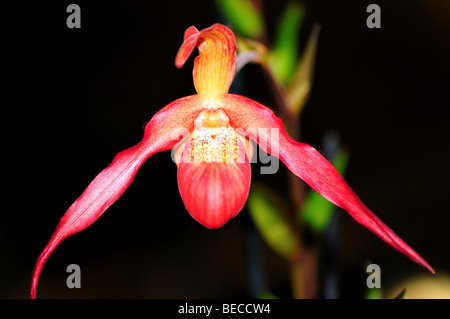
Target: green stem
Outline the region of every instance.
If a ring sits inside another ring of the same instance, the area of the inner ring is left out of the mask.
[[[317,275],[317,249],[315,246],[309,247],[304,246],[303,237],[304,232],[302,225],[295,228],[298,245],[297,254],[290,262],[292,293],[292,297],[296,299],[315,298],[317,289],[316,285]],[[300,141],[301,136],[300,131],[300,119],[298,115],[292,113],[288,105],[285,89],[275,78],[268,67],[264,65],[263,69],[270,85],[277,105],[278,106],[288,132],[293,139]],[[305,195],[305,184],[296,176],[290,175],[288,182],[289,194],[292,210],[292,222],[296,225],[299,220],[297,216],[304,201]]]
[[[290,268],[291,272],[292,294],[292,298],[295,299],[306,299],[306,284],[305,286],[306,281],[304,268],[300,258],[295,258],[295,259],[291,261]]]

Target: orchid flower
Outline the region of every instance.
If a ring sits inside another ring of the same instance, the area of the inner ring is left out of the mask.
[[[251,177],[250,161],[253,151],[250,139],[254,140],[264,151],[277,157],[287,166],[290,171],[331,202],[347,211],[355,220],[373,232],[390,245],[434,273],[433,268],[367,208],[329,162],[313,147],[293,140],[287,134],[280,119],[268,108],[251,99],[228,92],[234,76],[237,46],[234,34],[230,29],[220,24],[215,24],[210,27],[199,31],[193,26],[186,30],[183,43],[176,56],[175,65],[180,69],[197,46],[200,55],[194,59],[193,80],[197,94],[177,99],[156,113],[146,126],[144,136],[140,143],[117,154],[111,164],[98,175],[62,217],[54,233],[37,260],[32,277],[31,297],[35,298],[40,274],[46,261],[59,244],[67,238],[85,229],[98,219],[125,191],[144,162],[155,153],[171,149],[178,168],[177,176],[180,195],[189,214],[206,228],[220,228],[241,211],[248,197]]]

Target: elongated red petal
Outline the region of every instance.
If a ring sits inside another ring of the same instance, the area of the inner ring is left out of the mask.
[[[194,95],[174,101],[157,113],[146,126],[144,137],[140,143],[117,154],[111,165],[105,169],[94,179],[83,193],[70,207],[61,219],[53,235],[37,260],[32,278],[31,297],[35,298],[40,274],[44,265],[51,254],[61,242],[70,236],[83,230],[99,218],[109,206],[117,200],[131,183],[136,173],[144,162],[152,155],[158,152],[171,149],[181,138],[174,133],[181,127],[192,131],[194,120],[201,108],[198,96]]]
[[[334,204],[344,209],[358,222],[372,231],[389,244],[416,262],[427,268],[433,274],[433,268],[429,264],[401,239],[365,206],[332,165],[316,150],[311,146],[292,140],[287,134],[280,119],[276,117],[270,109],[250,99],[236,95],[228,94],[224,99],[223,109],[230,119],[231,125],[235,128],[241,128],[247,132],[251,138],[255,139],[262,148],[270,154],[278,156],[293,173],[302,179],[320,194]],[[276,129],[277,137],[271,138],[271,129]],[[254,136],[257,131],[258,137]]]
[[[236,216],[242,209],[247,199],[250,187],[251,173],[250,163],[244,151],[242,144],[239,148],[240,153],[237,157],[243,160],[227,162],[205,162],[197,163],[191,160],[191,145],[188,141],[182,156],[183,160],[180,162],[177,175],[180,194],[187,210],[194,219],[207,228],[220,228],[232,218]]]

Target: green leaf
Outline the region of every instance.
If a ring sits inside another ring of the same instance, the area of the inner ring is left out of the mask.
[[[279,297],[269,290],[264,290],[259,297],[261,299],[280,299]]]
[[[275,43],[271,51],[268,62],[272,72],[279,81],[284,84],[288,83],[294,73],[298,58],[298,41],[300,28],[304,15],[304,8],[302,5],[292,2],[287,5],[283,13],[278,26]]]
[[[252,184],[247,203],[247,207],[255,224],[262,236],[273,249],[282,256],[290,260],[293,257],[297,249],[297,241],[287,217],[288,215],[288,205],[283,199],[272,190],[265,186],[256,182],[252,182]]]
[[[406,288],[404,288],[392,299],[404,299],[404,297],[406,292]]]
[[[301,221],[307,225],[316,233],[320,234],[325,230],[328,224],[334,208],[334,205],[319,194],[313,190],[309,192],[301,211]],[[349,155],[348,151],[340,148],[331,162],[342,176],[344,175],[348,162]]]
[[[306,46],[296,70],[287,89],[287,98],[289,102],[288,104],[293,115],[300,113],[308,98],[311,90],[313,80],[315,60],[317,48],[318,39],[320,31],[320,25],[316,24],[313,28],[310,35]]]
[[[264,23],[261,14],[260,10],[249,0],[216,0],[216,3],[235,30],[242,35],[248,37],[256,38],[262,34],[264,27]]]
[[[264,64],[265,62],[268,50],[266,46],[259,41],[239,36],[236,36],[237,45],[239,49],[236,58],[236,68],[235,72],[238,73],[242,67],[249,63],[255,63]]]
[[[365,293],[365,299],[382,299],[382,292],[381,288],[367,288],[366,292]]]

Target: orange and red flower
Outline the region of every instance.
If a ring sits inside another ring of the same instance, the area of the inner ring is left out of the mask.
[[[177,54],[175,63],[178,68],[182,67],[196,46],[201,54],[194,60],[193,79],[197,94],[177,99],[158,112],[145,127],[144,137],[140,143],[117,154],[112,163],[97,176],[82,194],[70,207],[60,221],[55,232],[39,257],[34,270],[32,280],[31,297],[35,298],[40,274],[46,261],[59,244],[68,237],[83,230],[99,218],[124,192],[143,163],[155,153],[172,149],[178,168],[177,176],[180,194],[187,210],[194,219],[208,228],[219,228],[241,211],[248,197],[251,177],[250,161],[253,151],[249,138],[255,140],[264,151],[277,157],[296,175],[331,202],[347,211],[355,220],[372,231],[393,247],[434,273],[432,267],[393,232],[365,206],[330,163],[313,147],[295,141],[288,136],[280,119],[268,108],[246,97],[227,93],[234,77],[237,46],[233,31],[222,25],[216,24],[199,32],[194,26],[186,30],[183,43]]]

